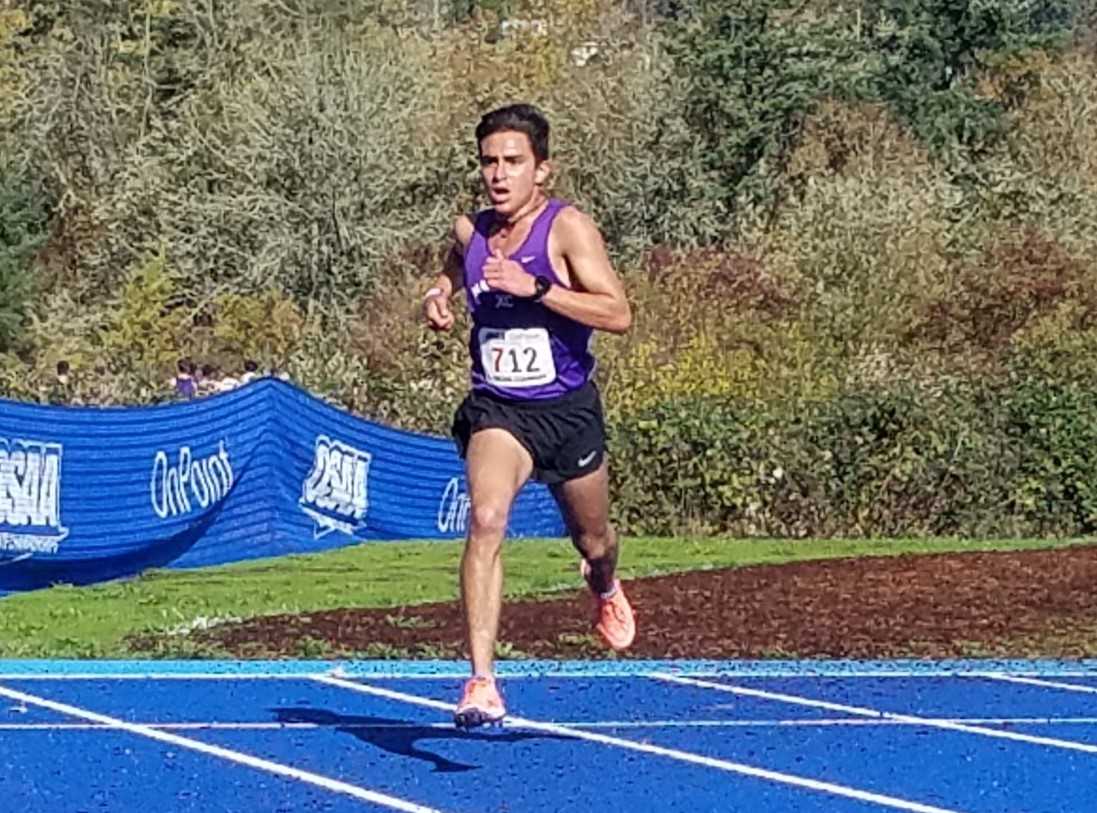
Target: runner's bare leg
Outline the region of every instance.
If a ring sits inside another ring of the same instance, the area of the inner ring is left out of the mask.
[[[551,486],[551,490],[560,507],[569,531],[573,544],[591,566],[591,586],[600,593],[607,593],[613,587],[618,556],[618,543],[615,530],[609,521],[609,492],[607,463],[604,459],[601,466],[594,471],[575,479]]]
[[[532,473],[532,460],[527,450],[505,429],[491,428],[474,432],[465,455],[470,501],[469,530],[461,565],[461,585],[465,614],[467,642],[474,674],[487,676],[493,673],[494,651],[497,638],[502,601],[503,569],[501,551],[511,506],[517,493]]]

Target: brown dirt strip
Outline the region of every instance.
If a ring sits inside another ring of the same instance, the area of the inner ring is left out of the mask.
[[[702,658],[1087,657],[1097,656],[1097,547],[1077,547],[1040,551],[942,554],[837,559],[681,573],[633,580],[625,586],[637,613],[638,637],[627,658]],[[463,657],[462,610],[456,601],[383,609],[354,608],[256,618],[192,634],[192,642],[211,645],[239,657],[300,657],[304,641],[330,654],[357,656],[391,652],[394,656]],[[580,589],[550,598],[505,601],[500,638],[512,656],[562,659],[610,656],[591,633],[588,596]]]

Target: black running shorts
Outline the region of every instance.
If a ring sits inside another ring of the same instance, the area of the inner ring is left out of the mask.
[[[533,461],[533,479],[549,484],[564,482],[595,471],[601,464],[605,454],[605,432],[603,412],[599,393],[592,381],[581,388],[558,398],[521,401],[506,399],[487,393],[473,391],[464,400],[456,412],[452,429],[460,455],[464,459],[471,435],[482,429],[501,428],[513,435],[529,452]]]

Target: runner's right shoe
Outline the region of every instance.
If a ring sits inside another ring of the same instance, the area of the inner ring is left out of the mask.
[[[461,699],[455,711],[454,722],[458,728],[469,729],[489,724],[500,724],[507,713],[493,677],[475,676],[466,681]]]

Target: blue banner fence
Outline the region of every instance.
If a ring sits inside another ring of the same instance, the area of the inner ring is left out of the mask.
[[[62,583],[85,584],[131,575],[153,567],[199,567],[248,559],[319,551],[370,540],[463,538],[470,510],[462,462],[451,439],[396,430],[347,414],[287,382],[265,377],[233,391],[203,399],[150,407],[54,407],[0,400],[0,594]],[[518,494],[507,531],[512,536],[560,536],[565,528],[557,505],[543,484],[530,483]]]

